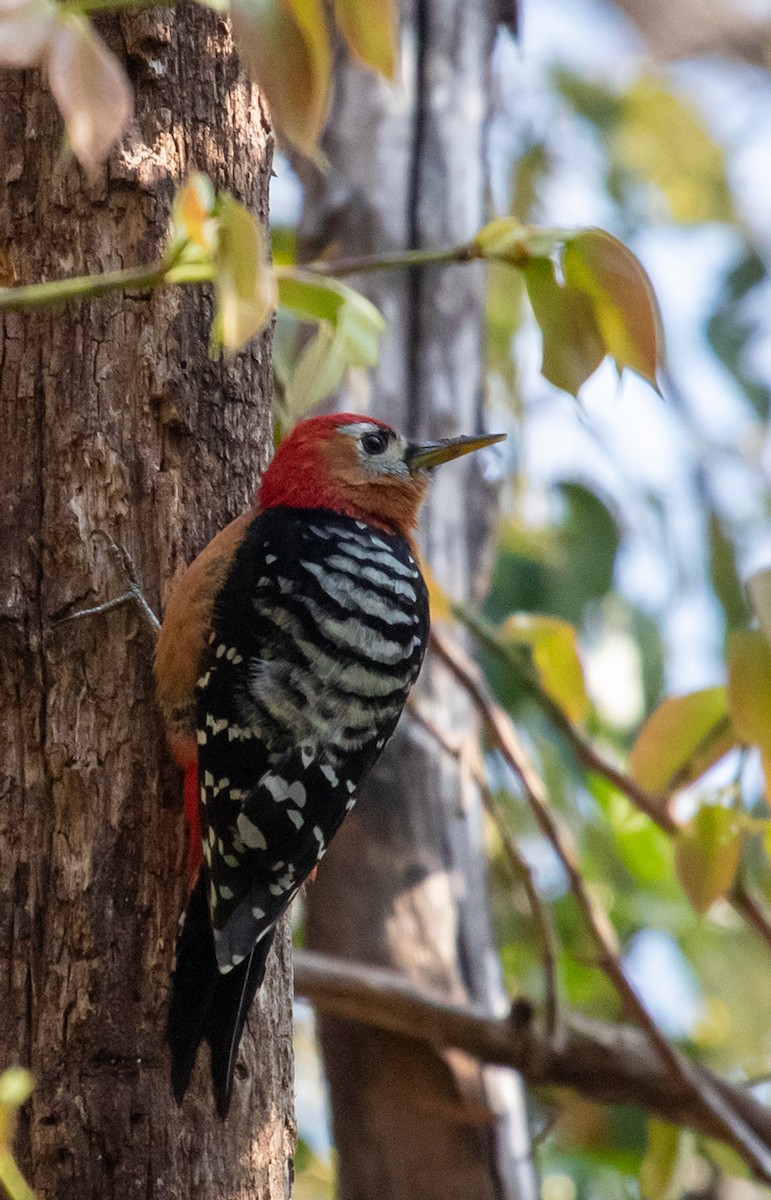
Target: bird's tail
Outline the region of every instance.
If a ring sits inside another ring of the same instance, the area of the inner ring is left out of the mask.
[[[199,1045],[206,1039],[210,1046],[212,1080],[217,1112],[222,1118],[227,1114],[232,1092],[233,1074],[246,1017],[264,976],[266,960],[273,938],[272,930],[259,941],[245,960],[225,975],[218,970],[206,896],[204,876],[202,872],[190,896],[178,938],[167,1034],[172,1060],[171,1082],[177,1103],[181,1103],[188,1086]]]

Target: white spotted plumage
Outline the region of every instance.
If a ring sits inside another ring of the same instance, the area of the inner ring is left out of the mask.
[[[217,839],[206,847],[205,869],[213,885],[207,890],[219,969],[224,973],[244,957],[272,926],[325,852],[340,822],[353,805],[358,784],[392,733],[423,655],[428,627],[426,590],[405,540],[344,517],[277,510],[257,516],[228,583],[218,598],[213,641],[199,677],[199,775],[204,786],[200,804]]]

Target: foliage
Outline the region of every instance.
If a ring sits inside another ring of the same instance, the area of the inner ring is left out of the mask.
[[[768,948],[741,918],[741,895],[749,891],[764,912],[771,893],[768,776],[771,711],[771,571],[743,579],[740,550],[767,521],[768,505],[760,455],[768,413],[768,386],[756,356],[758,299],[768,284],[767,269],[742,220],[724,151],[674,73],[609,64],[591,79],[560,62],[551,72],[537,119],[526,125],[512,173],[510,208],[523,223],[542,220],[566,187],[561,175],[573,139],[579,144],[605,220],[629,242],[687,225],[690,239],[700,235],[706,222],[724,222],[734,243],[713,294],[704,299],[703,334],[731,380],[734,427],[710,425],[710,406],[693,404],[674,353],[663,386],[674,404],[661,409],[681,472],[679,481],[638,486],[633,450],[621,464],[613,455],[633,438],[603,441],[602,421],[614,415],[586,382],[590,364],[600,365],[600,349],[584,299],[564,304],[577,273],[554,275],[540,263],[528,273],[544,283],[528,296],[544,340],[544,376],[555,386],[580,396],[586,407],[574,419],[554,391],[512,366],[512,352],[526,344],[531,317],[500,272],[488,274],[488,389],[499,415],[509,410],[522,451],[522,469],[510,492],[485,612],[501,640],[514,622],[556,619],[571,623],[592,709],[580,722],[541,675],[542,696],[486,642],[482,660],[499,700],[526,730],[552,803],[571,828],[582,878],[609,916],[618,937],[621,962],[662,1028],[710,1065],[737,1078],[765,1077],[769,1067],[767,1014],[756,998],[768,990]],[[708,1181],[747,1173],[736,1157],[715,1152],[715,1144],[654,1121],[646,1123],[559,1096],[556,1129],[542,1149],[541,1162],[577,1200],[710,1194]],[[488,762],[511,831],[532,868],[559,937],[557,976],[563,1004],[616,1020],[625,1014],[578,913],[574,894],[496,756]],[[543,996],[544,976],[536,924],[521,886],[511,881],[498,847],[493,873],[494,909],[511,992]],[[690,686],[666,685],[682,671],[671,614],[687,587],[703,622],[715,631],[713,660]],[[567,440],[571,423],[594,453],[584,472],[553,468],[545,486],[531,429],[539,424]],[[672,538],[670,493],[680,486],[688,494],[693,520],[687,545]],[[630,549],[645,542],[651,589],[626,587]],[[596,758],[594,767],[578,754],[571,726]],[[652,452],[648,437],[639,450],[639,478],[651,478],[643,458]],[[575,672],[572,649],[555,672],[570,680]],[[580,495],[583,512],[566,500],[565,487]],[[562,417],[561,427],[541,415],[548,406]],[[641,395],[630,389],[620,393],[625,407]]]
[[[86,13],[123,6],[113,0],[70,0],[66,4],[51,0],[2,0],[0,7],[0,66],[21,68],[44,65],[64,121],[70,147],[83,166],[93,174],[125,131],[133,113],[132,92],[124,69],[94,29]],[[199,0],[211,8],[230,12],[236,41],[242,61],[266,94],[277,129],[302,152],[314,158],[328,109],[331,81],[332,49],[323,0],[226,0]],[[358,60],[393,80],[398,68],[396,0],[369,0],[366,9],[356,0],[336,0],[334,11],[338,27]]]
[[[35,1200],[34,1194],[19,1170],[13,1157],[12,1146],[18,1111],[31,1095],[34,1085],[34,1081],[30,1073],[21,1067],[6,1069],[0,1076],[0,1186],[11,1200]]]
[[[472,627],[482,643],[482,659],[500,704],[526,731],[553,810],[570,829],[585,899],[604,922],[619,963],[651,1005],[642,964],[668,956],[671,996],[652,1017],[712,1067],[748,1079],[769,1072],[767,1015],[756,1001],[768,988],[768,967],[743,916],[742,896],[771,900],[771,819],[767,791],[771,744],[771,570],[750,579],[748,605],[736,560],[741,521],[710,484],[728,461],[756,491],[770,391],[752,362],[751,302],[767,279],[761,256],[745,229],[738,228],[737,249],[705,322],[705,334],[732,381],[751,434],[744,445],[713,445],[685,405],[675,414],[684,440],[700,446],[702,590],[720,617],[724,651],[709,686],[665,689],[666,612],[623,591],[619,568],[629,536],[630,514],[591,476],[557,478],[547,493],[548,521],[526,521],[514,504],[502,528],[484,620],[460,610],[432,583],[434,614]],[[467,245],[405,252],[386,265],[482,260],[487,264],[489,388],[524,439],[534,412],[521,392],[512,346],[533,315],[541,339],[543,384],[578,398],[606,360],[659,389],[666,369],[661,318],[649,277],[635,254],[611,232],[540,224],[539,205],[558,172],[557,121],[529,141],[513,171],[511,211],[491,221]],[[291,250],[269,261],[257,220],[235,199],[194,174],[176,197],[167,246],[160,261],[112,276],[0,289],[0,307],[7,309],[134,285],[213,284],[217,300],[211,346],[233,354],[266,325],[277,309],[278,424],[284,429],[336,389],[347,370],[375,363],[383,317],[342,279],[351,264],[294,264]],[[738,222],[723,152],[695,108],[664,74],[641,73],[630,81],[586,80],[561,66],[550,75],[554,99],[571,130],[588,129],[599,154],[599,182],[620,232],[633,237],[649,221],[698,227],[705,222]],[[131,120],[130,90],[122,68],[87,17],[114,0],[0,0],[0,64],[11,67],[45,66],[72,151],[90,173],[98,169]],[[637,1186],[642,1200],[681,1196],[698,1165],[735,1175],[743,1166],[714,1143],[622,1110],[605,1111],[575,1099],[546,1097],[560,1107],[560,1121],[543,1152],[549,1180],[567,1179],[581,1198],[618,1194],[620,1187]],[[266,92],[280,133],[306,155],[317,158],[331,81],[331,36],[321,0],[232,0],[233,28],[243,59]],[[628,1016],[564,869],[497,753],[489,752],[488,778],[505,827],[533,868],[541,903],[557,933],[556,983],[562,1005],[616,1021]],[[509,989],[537,997],[547,989],[537,923],[521,885],[507,876],[499,835],[493,836],[493,910]],[[391,79],[399,71],[394,0],[334,0],[334,20],[356,58]],[[30,1195],[9,1154],[15,1112],[32,1084],[20,1072],[0,1076],[0,1179],[14,1200]],[[661,527],[662,497],[643,493],[633,517]],[[610,703],[600,691],[596,664],[602,655],[618,674]],[[667,544],[657,548],[677,584],[686,572]],[[360,260],[353,270],[378,270],[384,260]],[[632,695],[631,715],[623,716],[622,683]],[[519,501],[531,485],[525,474],[515,484]]]

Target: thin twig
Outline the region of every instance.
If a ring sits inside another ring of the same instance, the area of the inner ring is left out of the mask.
[[[394,972],[303,950],[294,951],[295,993],[310,1000],[318,1010],[438,1046],[455,1046],[484,1062],[513,1067],[533,1087],[568,1087],[599,1103],[632,1104],[664,1120],[722,1139],[726,1133],[711,1108],[702,1103],[701,1092],[667,1070],[642,1034],[627,1026],[619,1026],[572,1014],[561,1024],[558,1036],[549,1039],[538,1022],[496,1017],[474,1005],[460,1006],[415,985]],[[719,1093],[724,1103],[733,1106],[761,1144],[771,1143],[771,1113],[749,1093],[733,1086],[701,1066],[688,1064],[700,1083]]]
[[[611,982],[627,1008],[647,1035],[663,1062],[682,1085],[697,1090],[702,1103],[710,1108],[723,1130],[723,1139],[733,1146],[760,1177],[771,1182],[771,1151],[712,1087],[698,1078],[690,1063],[674,1049],[649,1013],[624,973],[618,953],[615,933],[604,911],[596,904],[585,886],[577,864],[570,835],[551,810],[544,785],[529,759],[510,718],[492,697],[478,670],[462,651],[440,634],[434,633],[432,643],[439,656],[472,698],[501,754],[520,780],[524,793],[539,826],[556,853],[567,875],[571,889],[599,950],[598,964]]]
[[[451,247],[404,250],[380,254],[359,256],[327,261],[318,260],[302,264],[302,270],[321,276],[343,277],[353,274],[370,273],[392,269],[402,269],[415,266],[448,265],[455,263],[465,263],[483,257],[481,249],[474,242]]]
[[[519,879],[525,890],[538,940],[544,984],[544,1016],[546,1032],[550,1035],[554,1033],[559,1023],[559,994],[557,966],[556,938],[552,922],[538,892],[530,866],[520,852],[507,826],[500,807],[496,802],[488,783],[484,781],[479,787],[486,810],[495,824],[512,873]]]
[[[131,288],[153,288],[164,282],[167,270],[167,264],[160,260],[149,264],[99,274],[52,280],[41,283],[9,288],[0,288],[0,312],[21,309],[32,309],[79,298],[98,298],[111,292]]]
[[[107,542],[108,548],[127,586],[127,591],[119,596],[95,606],[69,614],[59,619],[56,623],[60,624],[108,612],[130,603],[135,603],[144,619],[156,636],[161,627],[161,623],[146,599],[139,580],[136,567],[131,556],[125,547],[115,542],[109,534],[102,530],[96,530]]]
[[[547,1034],[554,1034],[559,1021],[559,993],[557,971],[556,935],[548,912],[540,897],[529,865],[520,852],[510,832],[500,806],[496,802],[481,762],[472,763],[472,772],[484,806],[495,825],[512,874],[524,887],[538,943],[544,982],[544,1020]],[[452,744],[442,729],[410,698],[407,707],[411,716],[421,725],[447,754],[456,759],[461,758],[463,747]]]
[[[680,827],[667,807],[665,798],[652,796],[627,774],[608,762],[580,732],[542,686],[535,672],[516,649],[502,644],[489,624],[463,606],[453,605],[453,612],[478,641],[513,669],[529,694],[573,751],[577,761],[585,770],[606,779],[669,836],[676,836]],[[771,950],[771,922],[756,898],[750,894],[743,879],[737,879],[728,900],[734,908],[751,926]]]
[[[210,263],[180,262],[178,253],[176,259],[167,258],[125,269],[89,275],[58,279],[22,286],[0,288],[0,312],[35,309],[77,299],[92,299],[129,288],[154,288],[168,284],[192,284],[212,281],[215,270]],[[403,251],[387,254],[325,262],[319,261],[301,265],[303,271],[321,276],[343,277],[348,275],[420,265],[462,263],[483,257],[480,250],[473,242],[466,245],[448,248]],[[112,0],[94,0],[94,10],[112,7]],[[516,267],[514,252],[507,260]],[[282,268],[279,273],[291,275],[291,269]]]

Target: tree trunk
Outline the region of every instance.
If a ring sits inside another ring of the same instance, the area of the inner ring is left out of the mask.
[[[224,523],[247,506],[269,453],[270,339],[262,336],[228,365],[207,358],[212,295],[192,289],[111,297],[28,316],[9,315],[2,324],[2,621],[0,872],[0,960],[5,966],[0,1063],[30,1065],[38,1085],[21,1125],[17,1150],[41,1198],[288,1197],[293,1122],[288,939],[280,936],[267,981],[250,1020],[233,1106],[226,1124],[215,1118],[204,1060],[180,1111],[171,1098],[164,1025],[177,924],[183,901],[183,827],[180,780],[169,762],[153,697],[151,635],[132,608],[62,624],[57,619],[125,590],[104,534],[130,550],[153,606],[158,610],[171,579]],[[240,76],[224,18],[196,5],[120,16],[102,26],[113,49],[126,60],[136,89],[137,115],[132,131],[96,180],[86,181],[77,165],[61,166],[62,123],[38,74],[0,74],[0,136],[5,190],[0,219],[2,262],[18,283],[106,270],[151,260],[161,249],[174,191],[189,170],[203,170],[266,218],[272,141],[259,96]]]
[[[484,138],[489,93],[488,76],[497,5],[485,0],[417,0],[403,15],[404,89],[390,89],[349,61],[339,71],[336,100],[324,146],[332,168],[308,182],[302,229],[309,256],[330,244],[342,256],[460,243],[470,238],[483,223],[486,176]],[[308,943],[312,948],[402,970],[414,982],[442,988],[450,999],[472,998],[494,1007],[502,1002],[501,983],[488,915],[479,798],[457,765],[407,716],[328,855],[308,896]],[[331,1096],[342,1200],[458,1200],[529,1199],[536,1194],[522,1092],[514,1074],[481,1069],[474,1060],[338,1019],[321,1017],[318,1022]],[[376,275],[354,279],[382,310],[388,326],[374,383],[371,409],[415,438],[435,438],[476,431],[482,415],[484,276],[476,265]],[[438,471],[421,522],[422,551],[442,584],[458,599],[468,594],[489,528],[492,500],[475,456]],[[450,740],[468,737],[475,724],[467,703],[442,669],[429,661],[416,700]],[[345,397],[345,407],[361,408],[363,398]]]

